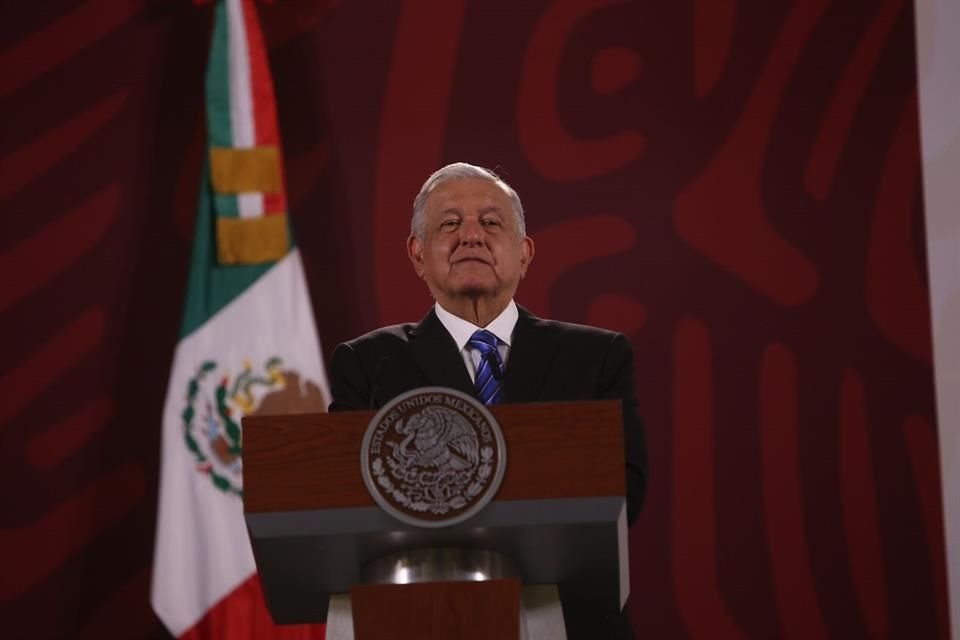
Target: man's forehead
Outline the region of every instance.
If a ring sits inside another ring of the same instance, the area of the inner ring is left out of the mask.
[[[489,214],[502,214],[506,208],[493,204],[476,208],[475,212],[480,215]],[[463,208],[452,203],[451,206],[439,207],[435,211],[440,215],[463,215]]]
[[[509,198],[503,187],[499,184],[491,181],[475,178],[462,178],[447,181],[440,184],[429,194],[426,205],[428,209],[438,210],[442,213],[451,210],[459,210],[458,204],[470,199],[477,199],[484,203],[482,208],[494,210],[510,206]]]

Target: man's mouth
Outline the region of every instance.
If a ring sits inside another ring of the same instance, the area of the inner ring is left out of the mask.
[[[461,257],[454,260],[452,264],[458,264],[472,262],[476,262],[488,265],[490,264],[490,261],[482,257],[478,256],[469,256],[465,257]]]

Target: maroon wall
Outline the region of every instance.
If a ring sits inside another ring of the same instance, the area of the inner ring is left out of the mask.
[[[946,603],[923,233],[911,3],[761,0],[493,2],[332,2],[281,0],[261,7],[276,84],[294,222],[302,248],[324,348],[385,323],[420,318],[430,301],[404,256],[411,200],[429,171],[456,159],[498,168],[523,197],[538,253],[517,300],[541,315],[624,330],[637,348],[638,392],[648,427],[652,472],[647,507],[632,533],[632,618],[645,637],[946,637]],[[145,635],[155,628],[147,603],[157,481],[160,412],[178,327],[202,146],[202,85],[210,12],[183,0],[55,0],[6,8],[0,23],[0,143],[0,479],[0,629],[32,629],[34,637]]]

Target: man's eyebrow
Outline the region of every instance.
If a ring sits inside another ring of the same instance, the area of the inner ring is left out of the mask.
[[[501,209],[495,205],[491,205],[481,208],[479,211],[480,214],[493,213],[500,213]]]

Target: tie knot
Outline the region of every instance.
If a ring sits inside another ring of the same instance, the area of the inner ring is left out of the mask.
[[[496,336],[489,331],[481,329],[475,332],[467,342],[473,347],[481,351],[484,355],[497,350],[498,340]]]

